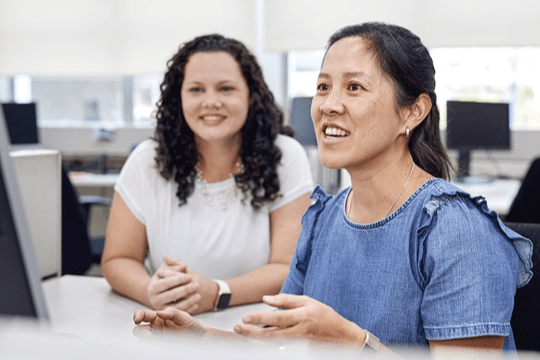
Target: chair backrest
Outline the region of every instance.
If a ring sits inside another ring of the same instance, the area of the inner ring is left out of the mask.
[[[525,351],[540,351],[540,250],[540,224],[517,223],[505,222],[507,226],[521,235],[529,239],[533,242],[533,254],[532,258],[533,264],[533,271],[535,273],[528,284],[521,288],[517,289],[514,301],[514,309],[512,314],[511,323],[517,349]]]
[[[86,223],[80,208],[77,191],[70,181],[66,168],[62,167],[62,262],[62,274],[71,274],[80,275],[85,273],[91,265],[92,259]]]
[[[523,179],[519,190],[507,214],[504,219],[509,222],[530,223],[540,223],[540,157],[533,160],[528,170],[526,175]]]

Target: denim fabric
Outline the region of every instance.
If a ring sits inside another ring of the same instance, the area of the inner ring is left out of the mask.
[[[311,196],[315,201],[302,218],[303,227],[291,265],[289,275],[280,292],[310,296],[330,306],[343,316],[378,336],[383,343],[393,345],[427,345],[428,341],[488,335],[499,335],[507,337],[503,348],[510,350],[515,349],[510,322],[516,288],[527,283],[532,275],[531,266],[532,243],[503,225],[494,211],[490,211],[483,197],[473,197],[441,179],[432,179],[420,187],[398,210],[379,222],[363,225],[351,222],[345,214],[345,201],[350,189],[346,189],[332,198],[318,187]]]

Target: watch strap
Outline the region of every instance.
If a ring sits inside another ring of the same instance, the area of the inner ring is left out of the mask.
[[[214,307],[214,311],[226,309],[229,305],[230,300],[231,296],[231,291],[229,286],[225,281],[217,279],[212,280],[215,281],[218,285],[218,295],[215,302]]]

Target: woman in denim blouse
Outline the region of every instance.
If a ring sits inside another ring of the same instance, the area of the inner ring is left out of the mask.
[[[389,351],[387,346],[428,346],[433,350],[451,346],[494,350],[515,349],[510,322],[516,288],[527,283],[531,276],[531,242],[505,227],[481,197],[474,198],[448,182],[451,166],[440,138],[433,63],[428,51],[417,36],[402,27],[378,23],[366,23],[341,29],[331,37],[317,83],[317,92],[313,99],[311,113],[317,138],[321,163],[329,168],[346,169],[350,175],[352,186],[331,197],[318,187],[311,196],[314,202],[302,218],[302,230],[288,276],[280,295],[262,299],[268,304],[285,311],[246,314],[234,330],[239,334],[261,338],[296,337],[348,343],[362,347],[366,344],[382,351]],[[190,327],[205,332],[210,332],[172,309],[161,313],[140,312],[135,315],[136,322],[147,321],[158,327],[164,319],[174,319],[177,324],[187,321]]]

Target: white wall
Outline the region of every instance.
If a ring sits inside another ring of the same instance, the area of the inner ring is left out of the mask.
[[[239,39],[251,48],[255,48],[255,13],[253,0],[201,0],[195,1],[175,0],[0,0],[0,75],[28,74],[33,75],[127,75],[164,72],[166,62],[177,50],[181,43],[198,35],[215,32]]]
[[[344,26],[369,21],[383,21],[407,27],[421,37],[426,46],[517,46],[540,45],[540,33],[537,26],[540,15],[540,3],[535,0],[451,0],[331,0],[272,0],[266,2],[265,35],[267,50],[276,51],[311,49],[318,49],[324,46],[332,33]]]
[[[76,0],[0,0],[0,75],[10,75],[22,73],[34,75],[130,75],[164,71],[165,62],[177,49],[181,42],[204,33],[219,32],[243,41],[259,56],[266,79],[282,107],[286,107],[284,89],[283,66],[279,53],[291,49],[318,49],[324,46],[329,36],[343,25],[376,20],[391,22],[408,27],[419,35],[428,46],[511,46],[540,45],[540,32],[536,30],[540,11],[540,3],[535,0],[453,0],[309,0]],[[45,147],[59,149],[65,154],[95,154],[106,152],[116,155],[126,154],[132,144],[153,135],[151,129],[118,129],[115,141],[108,143],[94,143],[92,129],[59,129],[43,128],[40,134]],[[540,132],[518,132],[513,133],[514,150],[509,153],[493,152],[516,174],[523,172],[531,158],[540,154]],[[473,159],[473,172],[482,168],[482,154],[475,153]],[[262,29],[256,15],[262,8],[265,14]],[[492,161],[486,160],[486,169]]]

